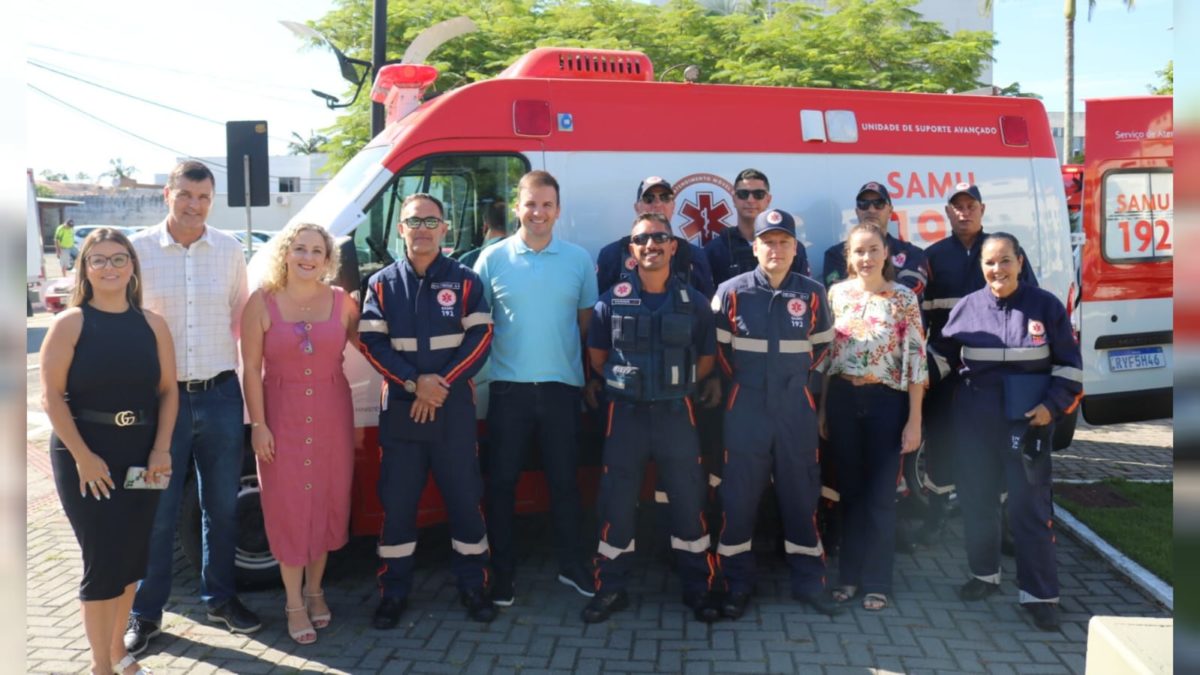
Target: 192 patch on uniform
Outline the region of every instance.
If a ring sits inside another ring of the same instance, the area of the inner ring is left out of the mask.
[[[454,306],[457,300],[457,295],[454,290],[447,289],[443,289],[436,294],[436,299],[441,308],[442,316],[451,317],[454,315]]]
[[[1034,344],[1041,345],[1046,342],[1045,332],[1045,327],[1042,322],[1034,319],[1029,319],[1027,326],[1027,332],[1031,340]]]

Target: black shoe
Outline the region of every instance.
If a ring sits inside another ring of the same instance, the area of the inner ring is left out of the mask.
[[[694,611],[694,617],[699,621],[706,623],[713,623],[721,618],[721,612],[717,598],[712,592],[696,592],[694,593],[685,593],[682,600],[685,605]]]
[[[491,599],[494,605],[504,607],[508,607],[513,605],[515,600],[513,579],[511,575],[496,573],[495,578],[491,585],[490,591]]]
[[[381,630],[388,630],[393,629],[398,625],[401,616],[407,605],[407,598],[383,597],[375,611],[372,622],[373,628]]]
[[[124,644],[128,653],[135,656],[141,654],[147,647],[152,638],[161,634],[160,624],[131,614],[127,624],[127,630],[124,636]]]
[[[582,565],[577,565],[561,571],[558,577],[559,582],[572,588],[585,597],[591,598],[595,596],[595,582],[591,574],[587,572]]]
[[[230,632],[247,634],[257,632],[263,626],[258,616],[242,604],[235,595],[218,606],[208,608],[207,617],[209,621],[219,621],[224,622]]]
[[[600,623],[608,620],[612,613],[625,609],[629,604],[629,597],[625,590],[612,592],[595,594],[582,611],[581,616],[584,623]]]
[[[1037,628],[1043,631],[1054,632],[1060,630],[1060,617],[1058,603],[1042,602],[1034,602],[1021,605],[1031,614],[1034,623]]]
[[[960,588],[959,593],[960,598],[965,601],[978,601],[986,598],[996,592],[999,588],[999,584],[990,583],[982,580],[977,577],[972,577]]]
[[[1006,532],[1002,537],[1000,547],[1001,554],[1007,557],[1015,557],[1016,553],[1015,543],[1012,537],[1011,533]]]
[[[832,598],[831,594],[825,591],[808,594],[793,593],[793,598],[803,604],[807,605],[818,612],[827,616],[835,616],[842,613],[846,608],[840,605]]]
[[[750,594],[743,592],[731,592],[726,595],[720,604],[720,611],[723,616],[730,619],[735,620],[743,616],[750,601]]]
[[[476,588],[460,592],[460,601],[467,609],[468,615],[472,620],[482,623],[489,623],[497,617],[497,611],[493,602],[483,588]]]

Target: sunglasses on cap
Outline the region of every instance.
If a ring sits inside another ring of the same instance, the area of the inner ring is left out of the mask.
[[[108,256],[98,254],[94,254],[87,256],[86,261],[89,268],[98,270],[102,269],[110,264],[114,268],[118,269],[123,268],[130,262],[131,258],[129,254],[125,253],[118,253]]]
[[[763,200],[767,195],[769,190],[763,189],[736,189],[734,195],[741,200],[748,200],[752,195],[755,200]]]
[[[876,198],[872,199],[857,199],[857,209],[865,211],[872,207],[878,210],[881,210],[890,203],[885,199],[881,198]]]
[[[407,227],[413,229],[418,229],[422,227],[429,229],[436,229],[443,221],[441,218],[432,216],[422,218],[414,216],[400,220]]]
[[[656,201],[663,203],[669,203],[675,198],[673,193],[666,191],[655,193],[648,192],[642,195],[641,201],[646,204],[652,204]]]
[[[630,241],[637,246],[644,246],[651,241],[657,244],[664,244],[671,240],[673,236],[669,233],[665,232],[653,232],[651,233],[642,233],[631,236]]]

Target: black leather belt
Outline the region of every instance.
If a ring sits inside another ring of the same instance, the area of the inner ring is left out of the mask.
[[[206,391],[222,383],[228,379],[235,376],[235,371],[231,370],[223,371],[212,378],[205,380],[178,381],[179,387],[189,393],[193,393]]]
[[[107,412],[88,410],[76,410],[73,417],[80,421],[124,427],[150,424],[155,421],[156,415],[140,410],[127,410],[112,412]]]

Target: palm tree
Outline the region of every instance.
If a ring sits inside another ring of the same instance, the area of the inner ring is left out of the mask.
[[[1064,0],[1065,34],[1065,104],[1062,158],[1062,163],[1069,163],[1072,151],[1071,146],[1071,140],[1073,136],[1074,88],[1074,26],[1076,14],[1076,0]],[[1088,17],[1089,21],[1097,1],[1088,0]],[[1122,0],[1128,11],[1134,8],[1135,0]],[[985,11],[991,11],[993,0],[985,0]]]
[[[110,170],[100,174],[101,178],[109,176],[116,178],[118,182],[127,179],[131,179],[137,171],[136,167],[125,165],[121,158],[109,159],[109,163],[112,168]]]
[[[291,132],[294,139],[288,143],[288,153],[292,155],[309,155],[319,153],[321,146],[329,142],[329,138],[324,135],[315,133],[310,130],[310,135],[306,138],[295,132]]]

